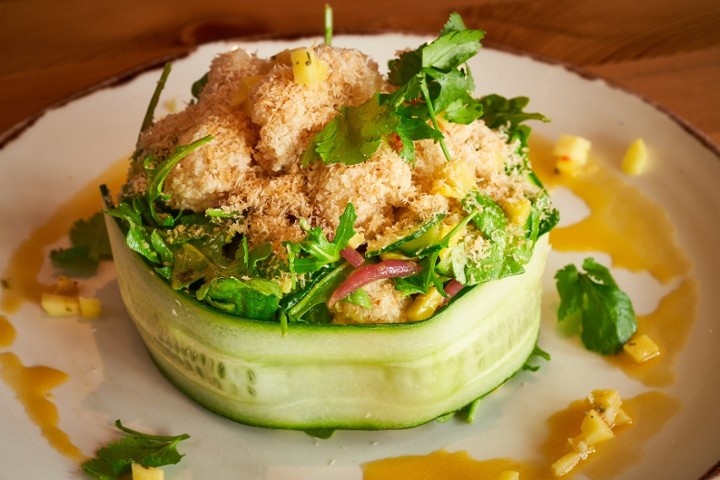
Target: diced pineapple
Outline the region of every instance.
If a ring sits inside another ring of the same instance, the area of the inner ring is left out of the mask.
[[[558,140],[554,146],[553,155],[556,159],[556,169],[563,174],[576,175],[587,163],[591,146],[591,142],[584,138],[572,135],[562,135]]]
[[[659,355],[660,355],[660,347],[646,334],[641,334],[632,337],[623,347],[624,351],[631,356],[636,363],[643,363]]]
[[[427,293],[417,295],[412,304],[408,308],[406,312],[407,318],[410,321],[417,321],[426,319],[433,315],[438,308],[444,303],[445,298],[434,286],[429,288]]]
[[[582,454],[581,458],[586,459],[589,454],[595,451],[593,447],[588,444],[587,440],[584,435],[580,435],[568,439],[568,443],[572,446],[574,451]]]
[[[243,78],[239,81],[236,89],[230,99],[230,104],[232,107],[245,106],[249,100],[250,94],[254,85],[256,85],[263,77],[261,74],[256,76],[251,76]]]
[[[454,158],[443,164],[434,181],[431,192],[435,194],[439,194],[446,197],[459,199],[464,197],[469,191],[477,187],[474,171],[471,166],[461,159]]]
[[[508,471],[501,472],[495,479],[496,480],[520,480],[520,473],[516,471],[512,471],[508,470]]]
[[[600,413],[607,424],[611,427],[615,426],[616,416],[622,404],[622,400],[618,391],[610,389],[605,389],[603,390],[593,390],[589,396],[590,404]]]
[[[358,247],[366,242],[364,234],[361,232],[356,232],[349,240],[347,245],[353,248],[358,248]]]
[[[617,414],[615,418],[615,425],[613,426],[619,426],[633,423],[632,417],[625,412],[622,408],[619,408]]]
[[[293,70],[293,76],[295,83],[303,85],[315,85],[320,83],[326,79],[328,75],[328,65],[317,57],[312,49],[304,48],[298,48],[290,52],[290,57]]]
[[[610,439],[614,437],[614,434],[611,428],[605,421],[598,411],[594,409],[592,409],[586,413],[581,425],[581,431],[588,445],[592,446],[596,444]]]
[[[642,138],[639,138],[631,143],[624,155],[621,168],[623,172],[629,175],[638,175],[643,172],[647,164],[648,159],[646,146]]]
[[[98,298],[94,298],[78,297],[79,306],[82,317],[87,319],[91,319],[99,317],[102,311],[101,304]]]
[[[47,293],[43,293],[41,299],[41,306],[47,314],[53,317],[62,317],[80,315],[81,312],[78,297],[55,294]]]
[[[502,208],[512,224],[516,226],[524,226],[531,212],[531,202],[526,198],[519,198],[515,199],[509,199],[503,203]]]
[[[551,471],[555,477],[561,477],[567,474],[583,459],[582,454],[576,451],[571,451],[563,456],[551,465]]]
[[[157,467],[145,467],[137,463],[132,463],[132,480],[164,480],[164,472],[161,468]]]

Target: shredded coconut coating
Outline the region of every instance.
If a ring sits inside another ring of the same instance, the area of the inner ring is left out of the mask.
[[[384,84],[376,63],[358,51],[324,46],[314,47],[317,57],[328,65],[328,79],[311,87],[294,83],[291,65],[276,64],[267,76],[259,82],[251,97],[253,102],[252,120],[259,129],[256,160],[270,172],[278,172],[297,162],[298,158],[306,148],[312,135],[330,121],[342,105],[360,105],[373,96]]]
[[[318,84],[304,85],[294,82],[292,67],[279,56],[265,60],[237,48],[213,59],[205,87],[197,100],[182,111],[160,119],[139,137],[139,158],[132,164],[124,193],[142,193],[148,187],[142,165],[148,156],[158,162],[170,156],[176,147],[211,135],[214,139],[182,159],[169,174],[163,187],[172,208],[201,212],[214,207],[234,216],[228,227],[245,236],[251,248],[269,242],[278,256],[285,257],[284,241],[299,242],[305,236],[300,219],[322,228],[331,238],[348,203],[352,203],[358,216],[355,227],[370,251],[382,247],[440,213],[445,214],[444,228],[457,224],[464,215],[459,198],[440,194],[432,187],[448,162],[438,143],[426,139],[415,143],[416,158],[413,163],[402,159],[392,145],[382,144],[371,159],[356,165],[314,163],[302,167],[301,157],[312,137],[333,119],[341,107],[360,105],[379,91],[390,91],[375,62],[357,50],[315,46],[315,56],[328,65],[328,77]],[[473,184],[501,205],[514,198],[533,198],[540,190],[521,175],[507,175],[507,166],[522,162],[515,145],[508,144],[506,136],[479,121],[468,125],[442,124],[446,144],[454,161],[463,162],[465,171],[474,173]],[[370,309],[340,301],[334,306],[335,323],[403,322],[410,298],[395,289],[391,281],[383,280],[364,287],[374,307]],[[467,253],[478,256],[485,255],[485,241],[478,237]]]

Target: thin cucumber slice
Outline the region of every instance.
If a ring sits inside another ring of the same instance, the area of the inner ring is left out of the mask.
[[[398,234],[397,238],[385,246],[379,249],[367,252],[367,256],[377,256],[395,250],[399,250],[406,254],[411,254],[440,240],[439,231],[440,223],[444,218],[446,214],[436,214],[430,219],[423,223],[418,228],[412,228],[402,233]]]
[[[166,377],[188,396],[218,414],[246,424],[268,427],[304,430],[337,429],[395,429],[416,426],[462,408],[499,386],[523,366],[535,347],[540,323],[541,277],[548,247],[545,237],[539,241],[525,273],[475,287],[428,321],[403,324],[361,325],[291,324],[284,336],[279,323],[244,319],[224,314],[171,289],[139,256],[126,247],[124,237],[113,218],[106,217],[122,298],[152,358]]]

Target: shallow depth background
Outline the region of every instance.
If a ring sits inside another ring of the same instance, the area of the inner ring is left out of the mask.
[[[653,101],[689,122],[716,144],[720,144],[720,2],[713,0],[648,0],[636,3],[625,0],[455,0],[451,1],[425,0],[365,1],[333,0],[336,34],[396,30],[433,33],[439,29],[450,11],[459,11],[468,25],[488,32],[484,45],[515,50],[567,63],[606,78]],[[0,0],[0,143],[18,131],[19,125],[45,109],[102,82],[107,82],[185,52],[204,42],[243,36],[287,36],[322,34],[324,1],[265,0],[261,1],[193,0]]]

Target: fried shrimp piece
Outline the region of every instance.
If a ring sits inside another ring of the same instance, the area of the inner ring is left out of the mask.
[[[353,204],[357,214],[356,229],[363,234],[380,231],[393,221],[393,209],[405,205],[415,194],[415,188],[412,183],[412,167],[389,148],[382,148],[370,159],[358,165],[330,164],[318,170],[311,187],[313,194],[313,206],[317,216],[333,231],[337,226],[338,220],[348,202]]]
[[[356,50],[318,46],[313,48],[318,59],[328,64],[328,77],[322,82],[312,85],[302,85],[293,81],[292,66],[278,62],[267,75],[259,81],[251,95],[252,103],[252,119],[259,129],[259,140],[256,146],[256,161],[269,172],[279,172],[298,162],[299,157],[306,148],[312,135],[323,127],[334,117],[341,106],[362,104],[383,87],[383,80],[376,63]]]

